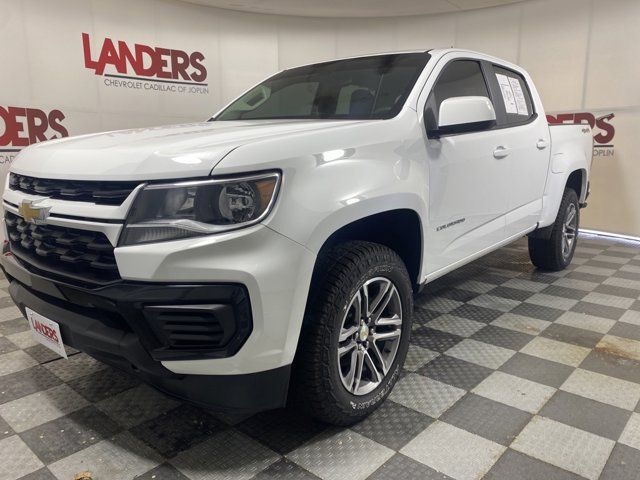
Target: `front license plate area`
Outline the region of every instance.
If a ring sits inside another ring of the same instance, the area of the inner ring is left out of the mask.
[[[62,341],[62,337],[58,323],[50,319],[49,319],[27,307],[26,310],[27,318],[33,338],[38,342],[48,348],[65,358],[67,358],[66,350]]]

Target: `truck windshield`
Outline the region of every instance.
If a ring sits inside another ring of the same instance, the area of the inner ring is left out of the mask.
[[[381,55],[334,61],[290,69],[279,73],[253,88],[232,103],[212,120],[224,121],[233,120],[262,119],[384,119],[397,115],[429,58],[428,52]]]

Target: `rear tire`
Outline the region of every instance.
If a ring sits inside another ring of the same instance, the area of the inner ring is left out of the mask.
[[[313,279],[293,371],[292,384],[292,400],[300,407],[321,421],[342,426],[351,425],[373,412],[387,397],[398,378],[407,353],[411,328],[411,315],[413,306],[412,287],[405,265],[394,251],[382,245],[354,240],[332,248],[321,256]]]
[[[577,243],[580,213],[577,193],[571,188],[566,188],[560,205],[557,217],[552,227],[551,235],[548,239],[532,237],[528,238],[529,255],[533,264],[540,269],[552,271],[559,271],[564,269],[571,263]]]

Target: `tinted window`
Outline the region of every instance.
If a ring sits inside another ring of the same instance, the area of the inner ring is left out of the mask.
[[[502,123],[507,125],[523,123],[527,121],[535,114],[529,89],[524,78],[518,73],[494,65],[493,67],[496,83],[501,95],[497,95],[496,104],[496,109],[500,110],[506,120]]]
[[[466,96],[480,96],[489,97],[487,86],[479,62],[470,60],[457,60],[450,63],[444,68],[435,84],[429,97],[425,109],[425,119],[428,129],[437,128],[438,122],[439,109],[442,102],[448,98]]]
[[[329,62],[286,70],[258,85],[235,101],[213,120],[264,119],[284,118],[305,119],[380,119],[394,117],[400,110],[429,58],[428,53],[411,53],[373,56]]]

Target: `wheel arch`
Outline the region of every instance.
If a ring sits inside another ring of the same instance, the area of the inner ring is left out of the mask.
[[[395,251],[403,260],[415,290],[419,284],[423,250],[423,233],[420,215],[415,210],[408,208],[399,208],[369,215],[350,222],[339,228],[327,237],[319,250],[314,269],[315,277],[318,260],[323,252],[340,243],[358,240],[382,244]]]

